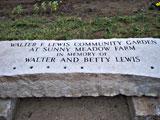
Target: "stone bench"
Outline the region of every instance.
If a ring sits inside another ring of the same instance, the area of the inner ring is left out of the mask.
[[[4,41],[0,42],[0,88],[0,97],[5,98],[9,97],[11,98],[34,97],[70,97],[93,96],[114,96],[119,95],[134,96],[138,96],[141,98],[135,97],[129,97],[128,102],[133,119],[142,120],[154,119],[155,115],[157,120],[159,117],[159,107],[160,85],[160,39],[146,38],[129,38],[127,39],[111,39],[89,40],[53,41],[40,40],[28,41]],[[13,107],[8,107],[13,99],[2,99],[0,103],[1,108],[7,108],[2,110],[2,114],[0,113],[2,119],[9,120],[11,114],[6,114],[6,112]],[[152,103],[155,107],[147,107]],[[148,98],[144,97],[139,96],[148,96]],[[158,97],[156,98],[152,98],[150,97]]]
[[[26,41],[4,41],[0,42],[0,67],[0,97],[60,97],[64,96],[69,97],[92,96],[114,96],[120,94],[130,96],[159,96],[160,90],[160,39],[146,38],[129,38],[127,39],[109,39],[87,40],[53,41],[42,40]]]

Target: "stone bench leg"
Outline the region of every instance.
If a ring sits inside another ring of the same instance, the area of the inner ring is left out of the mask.
[[[127,101],[128,101],[129,106],[131,115],[132,116],[132,120],[160,120],[160,98],[144,97],[128,97]]]
[[[0,120],[13,120],[15,116],[14,117],[15,113],[17,104],[18,100],[19,99],[14,98],[8,99],[4,99],[0,98]]]

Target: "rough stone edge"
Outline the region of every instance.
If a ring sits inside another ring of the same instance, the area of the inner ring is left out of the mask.
[[[127,97],[127,101],[129,106],[130,113],[132,120],[160,120],[160,98],[148,97],[144,97],[145,96],[141,97]]]
[[[19,98],[8,98],[6,99],[0,98],[1,99],[0,102],[1,106],[3,106],[5,110],[4,111],[0,111],[4,113],[0,113],[0,120],[14,120],[17,106],[19,100],[17,99]]]
[[[160,79],[158,78],[147,77],[131,75],[113,74],[105,74],[83,73],[74,73],[70,74],[66,73],[67,74],[34,74],[28,75],[6,76],[0,76],[0,97],[4,98],[9,97],[15,98],[18,97],[71,97],[92,96],[114,96],[118,95],[135,96],[160,96]]]

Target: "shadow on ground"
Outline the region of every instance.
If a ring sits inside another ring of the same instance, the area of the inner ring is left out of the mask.
[[[130,120],[130,116],[126,99],[124,96],[118,96],[116,97],[91,97],[71,98],[25,98],[20,100],[20,104],[19,104],[16,116],[16,120]]]

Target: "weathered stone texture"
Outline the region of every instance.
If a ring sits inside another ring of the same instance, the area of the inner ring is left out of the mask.
[[[18,99],[0,99],[0,120],[13,120],[15,116],[14,117],[15,113],[16,105],[18,101]]]
[[[130,110],[132,117],[133,120],[160,120],[160,98],[144,97],[131,97],[127,99],[129,100],[128,101],[130,109]]]
[[[160,96],[160,80],[159,78],[155,78],[138,76],[127,75],[109,74],[99,74],[75,73],[69,74],[65,73],[67,74],[40,74],[12,76],[6,76],[0,77],[0,97],[4,97],[2,98],[9,97],[60,97],[64,96],[69,97],[92,96],[113,96],[121,94],[123,95],[132,96],[132,95],[137,96]]]

